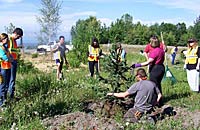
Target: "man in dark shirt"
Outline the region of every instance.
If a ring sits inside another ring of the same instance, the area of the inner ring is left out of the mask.
[[[144,113],[150,113],[152,110],[153,106],[157,104],[161,98],[162,97],[161,93],[155,83],[151,81],[147,80],[147,76],[145,70],[142,68],[140,68],[137,70],[136,79],[138,82],[134,83],[126,92],[116,93],[107,93],[108,96],[113,96],[121,98],[124,98],[128,96],[136,93],[135,99],[135,103],[133,108],[129,109],[125,115],[124,116],[124,120],[130,122],[137,122],[141,117]]]

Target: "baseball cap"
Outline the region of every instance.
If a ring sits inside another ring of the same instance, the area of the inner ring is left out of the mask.
[[[191,43],[199,41],[198,40],[194,38],[190,38],[189,40],[188,38],[188,43]]]

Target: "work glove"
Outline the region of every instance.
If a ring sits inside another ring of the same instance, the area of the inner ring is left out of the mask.
[[[141,64],[139,63],[135,63],[137,64],[132,64],[130,68],[136,68],[141,67]]]

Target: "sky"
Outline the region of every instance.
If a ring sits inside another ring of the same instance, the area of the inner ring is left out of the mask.
[[[176,24],[180,22],[186,23],[186,27],[193,26],[196,19],[200,14],[200,10],[199,6],[200,4],[200,0],[57,0],[62,3],[60,14],[62,22],[60,27],[58,35],[64,35],[66,38],[66,40],[70,40],[70,32],[71,28],[79,19],[84,20],[90,16],[94,16],[103,23],[110,27],[111,22],[115,22],[116,20],[121,18],[121,16],[127,13],[133,17],[133,23],[141,22],[143,24],[147,25],[151,25],[162,22]],[[36,20],[36,16],[40,16],[39,8],[40,9],[42,8],[41,4],[41,0],[0,0],[0,32],[5,32],[5,27],[8,27],[10,23],[11,23],[17,27],[21,27],[24,31],[23,42],[29,44],[38,42],[36,36],[40,29],[38,22]]]

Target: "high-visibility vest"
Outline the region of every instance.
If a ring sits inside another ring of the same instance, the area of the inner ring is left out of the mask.
[[[118,59],[116,59],[120,62],[125,61],[125,59],[126,53],[124,49],[122,49],[118,48],[117,51]]]
[[[8,48],[10,52],[10,53],[15,61],[16,59],[17,61],[17,58],[19,50],[17,46],[17,44],[15,40],[11,37],[9,37]]]
[[[198,49],[198,45],[196,48],[188,49],[186,55],[185,65],[186,64],[196,64],[197,62],[198,57],[197,53]]]
[[[89,52],[88,61],[98,61],[99,59],[99,53],[100,49],[99,48],[95,48],[90,45],[88,46]]]
[[[2,60],[0,61],[1,63],[1,68],[4,69],[10,69],[11,67],[11,62],[10,61],[6,61]],[[9,51],[6,51],[4,47],[1,45],[0,47],[6,54],[9,59],[10,55]]]

